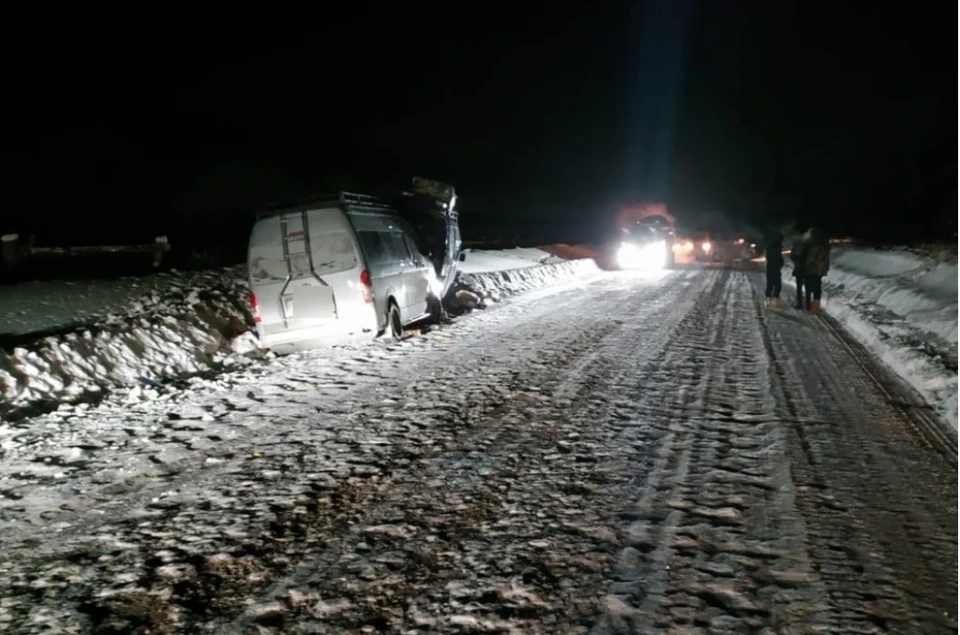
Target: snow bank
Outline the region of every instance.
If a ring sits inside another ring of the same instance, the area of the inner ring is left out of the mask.
[[[860,305],[877,305],[902,318],[912,325],[956,345],[958,317],[958,263],[938,263],[920,255],[906,252],[872,251],[849,249],[837,249],[827,281],[829,289]]]
[[[463,250],[465,261],[460,262],[458,268],[460,272],[467,274],[501,271],[532,267],[537,265],[563,263],[567,261],[542,249],[534,248],[515,248],[502,250],[481,250],[467,249]]]
[[[246,303],[247,293],[242,267],[217,271],[185,274],[160,274],[142,283],[146,288],[124,304],[113,307],[113,312],[96,314],[80,323],[75,322],[52,333],[4,335],[0,352],[0,416],[10,418],[49,409],[61,402],[71,403],[96,401],[107,390],[121,386],[150,386],[168,378],[214,370],[238,361],[232,354],[246,352],[257,347],[250,329],[253,322]],[[134,288],[134,281],[108,281],[107,289]],[[112,290],[99,297],[108,297]]]
[[[958,271],[956,262],[909,250],[876,250],[840,247],[832,249],[831,268],[824,282],[823,309],[842,323],[858,340],[869,348],[894,371],[910,384],[956,429],[958,417],[957,345],[958,309]]]
[[[584,259],[569,261],[560,260],[551,264],[531,265],[514,268],[471,273],[459,273],[455,288],[469,291],[476,294],[486,302],[497,302],[506,296],[548,286],[556,283],[575,279],[598,273],[600,271],[593,259]]]

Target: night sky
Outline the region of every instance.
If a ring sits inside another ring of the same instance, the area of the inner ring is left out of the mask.
[[[920,237],[952,240],[957,218],[956,8],[925,3],[921,14],[902,4],[756,2],[663,0],[659,2],[601,2],[593,6],[517,3],[515,11],[444,3],[431,10],[387,9],[375,3],[348,13],[323,10],[263,17],[167,15],[96,18],[86,14],[57,34],[44,27],[43,38],[58,42],[55,52],[8,52],[7,94],[11,99],[3,156],[3,231],[37,232],[39,241],[151,240],[158,232],[201,245],[246,238],[249,211],[263,204],[344,186],[397,188],[415,174],[453,182],[462,196],[463,225],[478,232],[549,226],[570,242],[602,234],[618,205],[646,199],[665,200],[677,215],[693,224],[711,213],[764,228],[790,220],[876,238],[902,237],[907,225]]]

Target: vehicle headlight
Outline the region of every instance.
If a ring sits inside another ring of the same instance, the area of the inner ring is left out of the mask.
[[[617,251],[617,264],[624,269],[663,269],[667,263],[668,246],[665,240],[645,245],[641,247],[631,243],[623,243]]]
[[[706,241],[702,243],[702,250],[706,253],[710,253],[710,252],[712,248],[712,244],[708,241]]]
[[[640,249],[635,245],[631,243],[624,243],[618,248],[616,256],[617,262],[620,267],[626,269],[636,267],[640,260],[642,254]]]

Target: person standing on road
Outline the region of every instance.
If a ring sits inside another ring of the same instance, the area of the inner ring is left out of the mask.
[[[829,270],[829,255],[830,250],[829,243],[824,233],[817,228],[811,228],[805,260],[805,289],[806,306],[812,313],[820,313],[822,291],[822,280]]]
[[[795,309],[809,308],[809,305],[804,306],[804,293],[806,253],[809,243],[808,234],[804,234],[799,240],[795,239],[791,249],[790,257],[793,267],[793,275],[795,279],[796,293],[796,300]]]
[[[783,239],[779,232],[773,232],[768,237],[765,248],[766,276],[765,304],[769,306],[780,298],[782,289],[782,270],[784,263],[782,252],[782,247]]]

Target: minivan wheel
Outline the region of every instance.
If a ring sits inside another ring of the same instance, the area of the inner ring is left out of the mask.
[[[395,303],[391,302],[388,309],[387,316],[387,331],[392,339],[398,341],[402,339],[404,331],[402,320],[399,308]]]
[[[441,301],[434,295],[432,293],[428,298],[427,302],[428,312],[428,320],[430,324],[435,325],[441,324],[443,320],[443,309]]]

